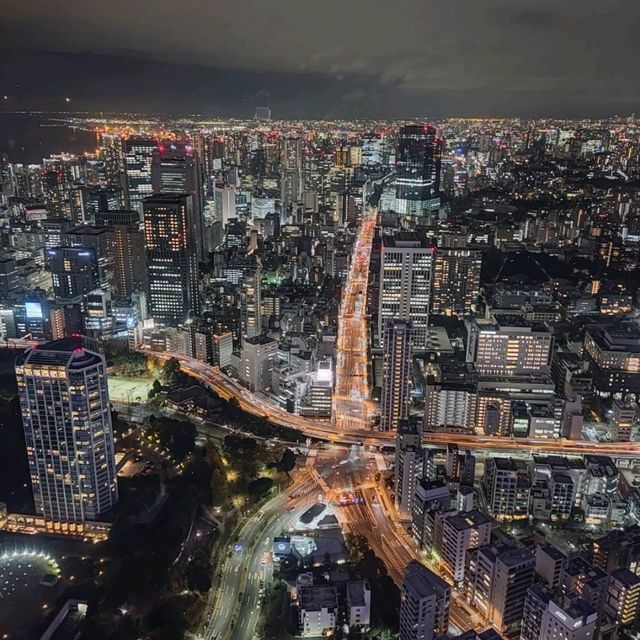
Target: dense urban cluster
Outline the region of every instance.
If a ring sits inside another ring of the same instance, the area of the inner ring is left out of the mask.
[[[161,488],[135,522],[149,527],[188,476],[200,490],[177,560],[207,556],[182,591],[205,593],[189,630],[208,640],[329,636],[418,640],[456,636],[469,640],[609,640],[634,637],[640,630],[640,463],[638,400],[640,392],[640,125],[634,117],[598,121],[446,120],[438,122],[276,121],[261,107],[253,120],[65,117],[66,126],[95,132],[98,148],[81,156],[61,153],[26,166],[0,154],[0,341],[13,352],[34,512],[0,508],[0,526],[8,535],[50,534],[103,544],[119,528],[117,515],[132,494],[118,489],[126,466],[164,450],[160,468]],[[140,593],[118,602],[117,617],[143,620],[117,637],[154,637]],[[217,540],[198,557],[194,523],[205,530],[205,521]],[[81,597],[64,606],[81,622],[88,612]],[[116,390],[151,379],[142,396]],[[191,423],[166,421],[178,415]]]

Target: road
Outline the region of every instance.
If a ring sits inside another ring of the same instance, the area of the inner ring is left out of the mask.
[[[240,383],[223,373],[219,368],[173,352],[154,353],[154,357],[161,359],[175,358],[180,362],[182,370],[203,383],[224,399],[236,398],[242,410],[268,420],[273,424],[299,431],[309,438],[343,445],[362,444],[377,447],[382,446],[395,447],[395,436],[391,433],[368,430],[337,431],[329,421],[291,414],[244,388]],[[592,442],[583,440],[516,438],[494,435],[490,436],[448,433],[425,433],[423,439],[426,446],[446,447],[447,443],[457,444],[460,449],[486,449],[494,453],[505,453],[528,450],[534,453],[577,455],[593,454],[608,455],[618,459],[640,457],[640,442]]]
[[[333,398],[332,419],[336,431],[366,430],[370,423],[368,404],[369,395],[367,365],[368,339],[367,290],[371,250],[375,230],[377,210],[369,207],[366,215],[361,222],[351,257],[351,263],[348,275],[343,288],[339,314],[336,350],[336,377]]]
[[[216,599],[201,637],[210,640],[254,640],[260,615],[262,595],[261,590],[271,583],[272,563],[271,559],[273,538],[288,530],[292,524],[317,498],[319,490],[317,485],[306,469],[298,470],[293,484],[285,491],[273,498],[258,512],[244,522],[240,529],[236,541],[225,549],[226,556],[222,562],[211,592]],[[243,547],[236,550],[236,544]]]

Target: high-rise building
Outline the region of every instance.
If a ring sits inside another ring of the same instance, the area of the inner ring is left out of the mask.
[[[417,561],[412,561],[407,565],[404,574],[401,592],[400,623],[399,640],[429,640],[447,633],[449,621],[449,612],[451,597],[451,587],[443,580],[425,566]]]
[[[397,429],[394,473],[395,481],[395,506],[402,517],[410,517],[412,512],[412,505],[415,492],[417,478],[422,474],[422,431],[420,423],[415,420],[403,419],[399,421]]]
[[[480,291],[480,274],[482,263],[482,252],[461,248],[441,249],[437,248],[433,265],[433,284],[430,313],[437,315],[457,316],[471,313],[475,309]]]
[[[116,505],[118,493],[110,405],[108,393],[106,360],[93,342],[80,338],[65,338],[33,348],[17,358],[16,371],[25,437],[36,510],[57,530],[65,531],[65,523],[81,523],[87,520],[95,520]]]
[[[104,175],[106,186],[122,189],[125,185],[125,163],[123,143],[122,137],[117,133],[110,133],[102,132],[99,134],[100,144],[100,155],[104,165]]]
[[[383,353],[383,382],[382,389],[380,431],[392,431],[397,429],[399,421],[407,417],[409,406],[409,379],[412,360],[412,348],[411,323],[403,320],[389,320],[385,326]]]
[[[605,610],[609,615],[613,617],[618,627],[628,628],[638,624],[638,614],[640,610],[640,577],[627,569],[617,569],[611,573],[608,588],[605,605]]]
[[[303,201],[304,192],[303,153],[303,142],[301,138],[292,136],[288,136],[283,139],[282,146],[280,183],[281,193],[281,224],[286,224],[290,220],[293,209],[297,203]]]
[[[204,198],[202,182],[202,172],[195,149],[190,144],[169,142],[163,142],[154,151],[152,157],[151,174],[153,194],[179,194],[186,193],[191,195],[192,199],[193,219],[191,223],[195,225],[194,236],[195,243],[193,247],[198,251],[198,260],[202,260],[204,255],[203,220]]]
[[[424,425],[425,431],[450,430],[456,432],[472,432],[475,426],[477,399],[477,385],[478,377],[474,365],[470,363],[445,362],[438,365],[437,374],[428,376],[425,391],[425,404]]]
[[[531,489],[531,484],[527,465],[522,461],[509,458],[502,458],[494,457],[486,460],[483,484],[487,498],[489,512],[498,520],[525,519],[528,515],[529,504]]]
[[[80,302],[82,297],[98,287],[99,283],[98,263],[95,249],[91,247],[54,247],[46,251],[48,264],[52,275],[53,289],[55,300],[63,302]]]
[[[116,293],[120,296],[129,298],[132,293],[148,291],[147,268],[145,258],[144,234],[140,227],[140,215],[137,211],[125,210],[116,210],[96,213],[96,226],[109,228],[112,232],[114,260],[114,285]]]
[[[195,223],[191,196],[187,194],[160,194],[144,199],[144,218],[145,250],[149,283],[149,313],[157,322],[169,325],[176,325],[184,322],[189,316],[199,314],[198,265],[195,234],[197,227]]]
[[[255,269],[249,270],[245,275],[242,288],[241,306],[242,336],[250,338],[261,335],[262,331],[262,317],[261,313],[262,305],[261,298],[262,276],[262,267],[258,264]]]
[[[515,547],[509,544],[499,544],[481,547],[469,553],[465,575],[465,588],[469,602],[482,613],[505,638],[519,638],[525,599],[527,590],[532,583],[534,575],[535,557],[528,549]]]
[[[442,143],[435,128],[429,125],[408,125],[400,128],[398,135],[396,153],[396,196],[398,212],[411,215],[423,215],[440,207],[440,175],[442,151]]]
[[[153,193],[151,172],[153,155],[158,146],[157,140],[150,138],[137,138],[133,137],[127,139],[124,146],[125,154],[125,163],[127,186],[127,191],[129,206],[134,209],[141,209],[143,200]]]
[[[378,325],[378,344],[383,345],[384,332],[387,321],[398,319],[411,322],[413,331],[413,346],[416,351],[424,351],[427,346],[429,309],[434,248],[429,245],[424,236],[410,232],[397,232],[393,235],[385,235],[382,239],[380,266],[380,279]]]
[[[474,362],[479,375],[488,376],[503,376],[524,375],[534,373],[549,373],[553,350],[554,340],[552,333],[546,325],[530,323],[517,316],[497,316],[493,320],[473,319],[466,321],[468,331],[467,362]]]
[[[442,540],[440,552],[446,574],[454,584],[461,583],[464,577],[466,553],[469,549],[473,549],[489,544],[491,533],[495,523],[489,516],[478,510],[473,510],[459,514],[452,514],[445,517],[442,526]]]
[[[634,402],[618,400],[613,400],[613,414],[612,419],[613,435],[615,440],[628,442],[631,440],[631,436],[635,423],[637,410],[637,406]]]

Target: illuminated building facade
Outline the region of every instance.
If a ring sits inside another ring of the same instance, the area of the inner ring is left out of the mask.
[[[467,362],[474,362],[479,375],[490,376],[503,376],[524,375],[532,373],[549,373],[554,341],[551,331],[544,325],[529,323],[516,316],[496,316],[495,320],[474,319],[467,323],[469,335],[467,351]]]
[[[482,252],[461,248],[453,248],[449,249],[436,249],[433,271],[433,286],[430,313],[438,315],[464,315],[472,312],[475,308],[480,291],[480,273],[482,261]]]
[[[191,145],[183,143],[163,142],[153,151],[151,170],[152,188],[154,194],[179,193],[186,193],[192,195],[193,221],[195,228],[195,237],[196,243],[194,247],[198,252],[198,260],[202,259],[204,252],[202,215],[203,211],[203,197],[202,174],[197,153]]]
[[[144,218],[145,250],[149,283],[149,312],[156,322],[172,326],[183,323],[187,318],[198,313],[199,307],[198,274],[194,216],[191,196],[187,194],[160,194],[144,199]]]
[[[56,523],[77,523],[96,519],[115,505],[118,499],[118,493],[110,407],[107,384],[106,360],[93,342],[78,336],[50,342],[34,348],[19,356],[16,362],[16,374],[36,511],[47,520]]]
[[[130,138],[125,141],[125,163],[129,206],[134,209],[140,208],[144,199],[152,194],[152,182],[151,171],[153,154],[158,145],[157,140],[150,138]]]
[[[413,346],[416,351],[423,351],[427,348],[428,327],[434,248],[429,246],[425,238],[418,234],[410,232],[398,232],[393,235],[384,235],[382,241],[380,267],[380,279],[378,326],[378,344],[382,346],[384,330],[388,320],[401,319],[412,323],[413,335]]]
[[[283,141],[282,146],[281,169],[281,223],[286,224],[290,218],[293,207],[299,202],[303,201],[304,191],[303,152],[303,146],[302,139],[297,137],[286,137]]]
[[[440,204],[439,192],[440,188],[440,175],[442,151],[442,142],[437,133],[435,127],[428,125],[409,125],[400,128],[398,136],[396,154],[396,196],[398,212],[411,215],[421,215],[438,209]]]
[[[397,429],[399,421],[407,417],[409,404],[409,378],[412,359],[412,333],[411,323],[402,320],[388,321],[385,329],[383,353],[383,376],[380,429],[382,431],[392,431]]]
[[[255,270],[251,270],[245,275],[242,292],[242,336],[251,338],[262,334],[261,297],[262,269],[259,264]]]

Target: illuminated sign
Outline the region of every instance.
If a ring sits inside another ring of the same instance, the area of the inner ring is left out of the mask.
[[[34,302],[25,302],[25,307],[26,317],[30,319],[42,319],[43,317],[42,307],[40,303]]]

